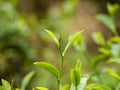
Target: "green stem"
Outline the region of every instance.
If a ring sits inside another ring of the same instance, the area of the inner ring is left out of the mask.
[[[61,86],[61,82],[62,74],[63,69],[64,57],[62,53],[61,47],[59,47],[59,50],[61,58],[60,71],[60,75],[58,83],[58,90],[60,90]]]

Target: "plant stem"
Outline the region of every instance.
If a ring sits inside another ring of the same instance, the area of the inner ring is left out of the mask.
[[[61,47],[59,47],[59,50],[61,58],[60,71],[60,76],[58,82],[58,90],[60,90],[61,86],[61,82],[62,74],[63,69],[64,57],[62,53]]]

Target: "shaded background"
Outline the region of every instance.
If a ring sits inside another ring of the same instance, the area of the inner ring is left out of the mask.
[[[58,67],[59,67],[60,59],[57,57],[60,57],[56,47],[49,37],[45,32],[44,29],[48,29],[55,33],[59,38],[59,33],[62,33],[64,38],[63,39],[63,47],[69,36],[70,35],[83,29],[84,29],[84,31],[83,36],[84,36],[88,46],[87,50],[92,55],[97,54],[96,49],[97,49],[97,45],[92,41],[91,34],[96,31],[101,31],[107,40],[111,35],[112,37],[112,33],[102,24],[95,19],[95,16],[100,13],[108,13],[106,9],[106,4],[109,2],[113,4],[114,3],[120,3],[120,1],[118,0],[17,0],[0,0],[0,78],[2,78],[6,79],[10,82],[13,78],[16,87],[19,87],[22,79],[27,73],[33,70],[34,70],[38,73],[36,73],[28,87],[28,90],[33,87],[39,86],[43,86],[48,87],[52,90],[53,84],[52,82],[56,83],[56,82],[51,74],[50,76],[49,73],[44,71],[44,70],[37,68],[33,66],[33,62],[38,61],[46,61],[52,63]],[[64,67],[63,76],[64,84],[70,82],[69,75],[69,69],[73,68],[75,64],[77,58],[81,58],[83,63],[84,67],[83,66],[85,72],[89,72],[90,71],[87,67],[86,61],[85,61],[83,56],[81,56],[73,47],[70,51],[69,49],[68,55],[65,57],[66,61],[65,62],[66,66]],[[116,20],[117,30],[120,31],[120,27],[119,23],[120,17],[120,13],[116,16]]]

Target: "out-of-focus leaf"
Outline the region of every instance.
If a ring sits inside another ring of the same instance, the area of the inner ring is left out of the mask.
[[[93,68],[95,69],[98,64],[102,61],[106,59],[104,58],[107,58],[109,55],[102,54],[98,56],[93,59],[91,63]]]
[[[71,46],[75,41],[76,40],[78,39],[80,35],[83,31],[81,31],[77,33],[69,38],[69,40],[63,52],[63,56],[64,56],[66,52]]]
[[[36,89],[34,90],[50,90],[48,88],[42,87],[36,87]]]
[[[115,16],[118,11],[120,8],[119,4],[115,4],[111,5],[112,4],[108,3],[107,6],[108,11],[111,16]]]
[[[76,68],[80,70],[81,73],[82,71],[82,66],[80,60],[78,58],[76,65],[75,69]]]
[[[119,80],[120,80],[120,76],[116,73],[113,71],[109,69],[106,70],[108,73],[109,74],[115,78]]]
[[[120,57],[112,57],[108,59],[109,64],[110,63],[115,62],[120,64]]]
[[[55,35],[50,31],[49,30],[45,30],[53,40],[54,40],[58,47],[59,47],[59,42]]]
[[[71,90],[69,88],[69,84],[64,85],[62,86],[62,90]]]
[[[25,89],[30,81],[34,74],[33,70],[32,72],[28,73],[23,79],[21,85],[21,90],[25,90]]]
[[[120,44],[112,44],[112,51],[111,51],[113,56],[116,57],[120,57]]]
[[[34,64],[46,70],[51,73],[58,79],[60,77],[60,73],[56,67],[49,63],[43,62],[35,62]]]
[[[101,32],[94,32],[92,36],[94,41],[99,45],[104,45],[105,43],[104,37],[103,36]]]
[[[77,90],[85,90],[87,83],[88,77],[85,77],[81,78],[81,80],[79,86],[78,85]],[[70,90],[76,90],[74,85],[72,84],[70,88]]]
[[[74,45],[77,50],[81,52],[85,52],[86,48],[86,44],[84,39],[81,34],[75,42]]]
[[[120,37],[116,36],[117,37],[111,37],[110,40],[112,42],[120,43]]]
[[[5,90],[11,90],[11,86],[8,81],[7,81],[3,79],[1,80],[2,82],[2,84]]]
[[[95,83],[93,84],[89,84],[86,88],[85,90],[113,90],[111,88],[103,84]]]
[[[110,55],[111,53],[111,51],[105,48],[101,48],[103,47],[99,48],[99,51],[104,54],[106,55]]]
[[[77,69],[72,69],[70,75],[71,73],[71,80],[74,86],[77,87],[78,86],[80,82],[81,76],[80,70],[76,68]]]
[[[0,86],[0,90],[4,90],[4,87],[2,86]]]
[[[115,35],[117,34],[116,29],[115,23],[113,19],[111,17],[104,14],[99,14],[101,15],[97,15],[96,18],[98,20],[108,27]]]

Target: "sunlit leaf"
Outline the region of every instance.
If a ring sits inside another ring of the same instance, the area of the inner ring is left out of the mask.
[[[42,87],[36,87],[36,89],[34,90],[50,90],[48,88]]]
[[[120,43],[120,37],[116,36],[117,37],[111,37],[110,40],[112,42]]]
[[[104,37],[103,36],[101,32],[94,32],[92,36],[94,41],[99,45],[104,45],[105,43]]]
[[[58,47],[59,47],[59,42],[55,35],[50,31],[49,30],[45,30],[53,40],[54,40]]]
[[[11,90],[11,86],[8,81],[7,81],[3,79],[1,80],[2,82],[2,84],[5,90]]]
[[[119,80],[120,80],[120,76],[116,73],[113,71],[109,69],[106,70],[108,73],[109,74],[115,78]]]
[[[115,35],[117,35],[115,23],[113,19],[111,17],[104,14],[99,14],[101,15],[97,15],[96,18],[98,20],[108,27]]]
[[[115,62],[120,64],[120,57],[110,57],[108,60],[109,63]]]
[[[99,47],[99,51],[104,54],[106,55],[110,55],[111,54],[111,50],[109,50],[105,48],[101,47],[100,49]]]
[[[86,88],[85,90],[113,90],[111,88],[103,84],[95,83],[91,84],[89,84]]]
[[[81,76],[80,70],[76,68],[77,69],[72,69],[71,72],[71,80],[74,86],[77,87],[78,86],[80,82]]]
[[[70,88],[68,84],[62,86],[62,90],[71,90],[68,88]]]
[[[51,64],[46,62],[35,62],[34,64],[46,70],[54,75],[55,75],[56,78],[59,78],[60,74],[57,68]]]
[[[69,38],[69,40],[63,52],[63,56],[64,56],[66,52],[71,46],[75,41],[76,40],[80,37],[78,36],[84,31],[79,31],[81,32],[77,33]]]
[[[28,73],[23,79],[21,85],[21,90],[25,90],[25,89],[30,81],[34,74],[33,70],[32,72]]]
[[[115,4],[111,5],[112,4],[108,3],[107,6],[108,11],[111,16],[115,16],[118,11],[120,8],[119,4]]]

